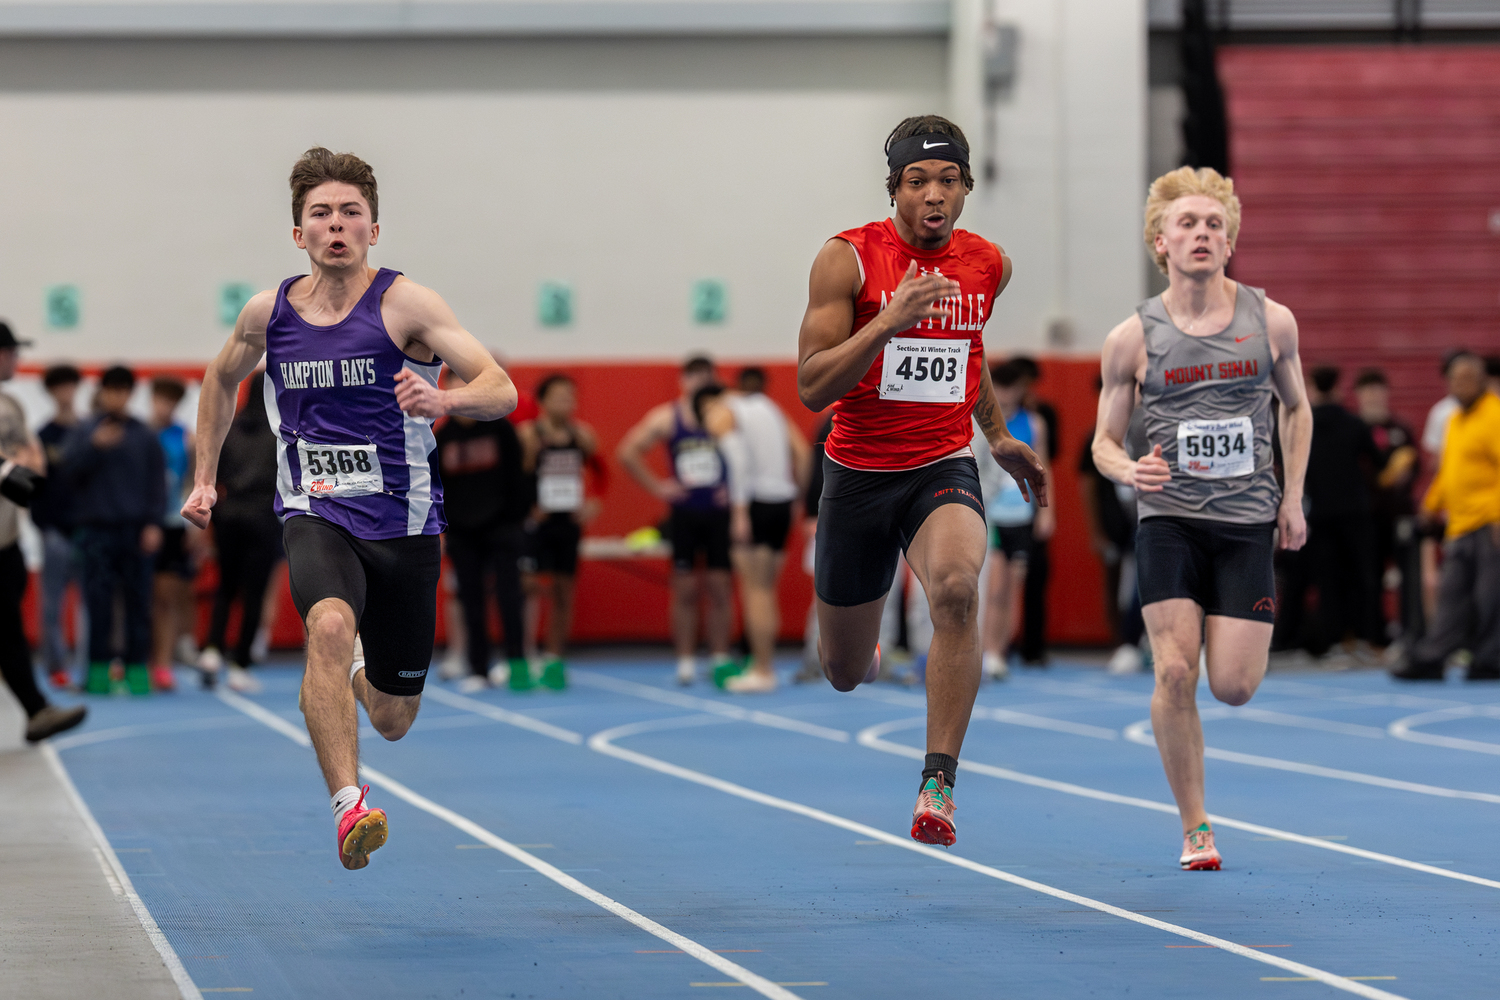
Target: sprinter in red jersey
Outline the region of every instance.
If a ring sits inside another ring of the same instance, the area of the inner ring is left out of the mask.
[[[966,138],[956,125],[936,115],[905,119],[885,143],[894,218],[842,233],[823,246],[812,268],[808,306],[799,335],[799,395],[811,410],[833,406],[833,429],[827,441],[816,548],[816,585],[822,667],[836,690],[849,691],[878,671],[878,624],[902,549],[928,595],[934,628],[927,666],[928,715],[927,756],[910,834],[920,842],[950,845],[955,841],[952,790],[958,758],[980,680],[978,575],[986,552],[986,526],[977,469],[971,449],[971,415],[977,418],[1000,465],[1043,505],[1047,503],[1044,470],[1032,450],[1009,435],[994,399],[983,351],[982,330],[1011,275],[1011,261],[996,244],[954,227],[972,184]]]

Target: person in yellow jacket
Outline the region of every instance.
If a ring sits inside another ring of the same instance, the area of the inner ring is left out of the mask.
[[[1455,650],[1468,649],[1473,657],[1466,677],[1470,680],[1500,680],[1500,398],[1487,391],[1485,364],[1479,356],[1465,352],[1453,358],[1448,371],[1449,390],[1460,405],[1448,422],[1446,441],[1439,470],[1423,501],[1424,516],[1431,518],[1446,512],[1444,555],[1435,621],[1427,633],[1412,646],[1405,662],[1392,676],[1405,680],[1442,680],[1444,662]]]

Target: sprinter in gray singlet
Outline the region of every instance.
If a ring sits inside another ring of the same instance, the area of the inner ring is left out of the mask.
[[[1299,549],[1307,539],[1301,499],[1313,424],[1302,381],[1296,322],[1290,311],[1257,289],[1229,280],[1224,273],[1238,231],[1241,208],[1230,181],[1211,169],[1182,167],[1153,182],[1146,205],[1145,239],[1171,285],[1108,335],[1103,350],[1101,400],[1092,454],[1102,475],[1137,490],[1139,517],[1136,548],[1141,603],[1154,657],[1156,682],[1151,711],[1154,736],[1184,824],[1183,870],[1218,870],[1222,864],[1204,806],[1203,738],[1195,701],[1201,645],[1204,651],[1213,696],[1233,706],[1247,703],[1264,676],[1276,606],[1272,548]],[[1149,452],[1131,460],[1123,446],[1139,389]],[[1273,401],[1280,404],[1279,430],[1285,481],[1279,486],[1273,466]]]

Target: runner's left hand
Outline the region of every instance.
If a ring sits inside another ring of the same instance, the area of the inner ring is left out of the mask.
[[[1285,550],[1299,550],[1306,544],[1308,531],[1300,500],[1296,504],[1281,503],[1278,513],[1279,547]]]
[[[437,418],[446,416],[448,411],[445,403],[446,393],[432,385],[410,369],[402,368],[394,377],[396,385],[396,400],[400,409],[404,412],[417,417]]]
[[[997,463],[1015,480],[1025,499],[1029,501],[1034,496],[1041,507],[1048,507],[1046,474],[1038,458],[1030,447],[1014,438],[1008,437],[997,444],[991,444],[991,452]]]

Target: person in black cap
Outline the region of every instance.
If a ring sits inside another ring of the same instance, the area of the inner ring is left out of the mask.
[[[28,430],[22,408],[13,397],[0,392],[0,494],[0,674],[28,716],[26,739],[32,743],[80,724],[87,713],[83,706],[62,708],[49,704],[37,685],[29,645],[24,633],[21,605],[30,579],[18,544],[20,506],[17,501],[30,499],[6,486],[19,467],[32,489],[38,481],[31,475],[45,472],[45,458],[38,442]],[[0,320],[0,383],[14,376],[19,348],[30,343],[18,340],[8,324]]]
[[[156,433],[126,410],[136,379],[131,369],[116,365],[103,372],[95,398],[98,414],[80,426],[65,447],[62,472],[76,490],[77,541],[83,558],[90,633],[86,692],[109,693],[116,592],[123,597],[126,683],[133,694],[149,694],[150,686],[146,665],[151,636],[150,606],[154,555],[162,543],[161,522],[167,505],[165,461]]]

